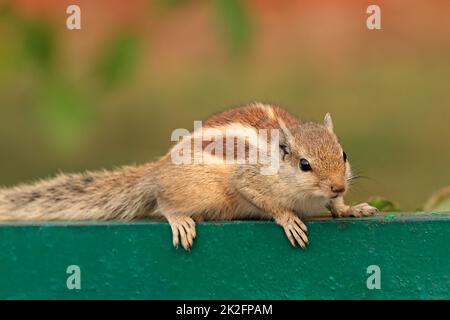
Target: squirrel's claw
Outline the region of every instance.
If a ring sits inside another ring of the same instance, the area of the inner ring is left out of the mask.
[[[357,205],[349,207],[349,208],[346,213],[347,216],[357,217],[366,216],[370,216],[375,214],[379,212],[378,208],[373,207],[366,203],[362,203]]]
[[[193,219],[187,216],[171,216],[168,220],[172,230],[173,240],[173,244],[175,248],[178,248],[180,241],[182,245],[185,250],[189,251],[193,244],[193,242],[196,236],[195,223]]]
[[[307,235],[307,228],[305,224],[296,216],[290,216],[281,221],[277,221],[283,228],[292,246],[296,247],[296,243],[299,244],[302,249],[305,249],[309,245],[309,241]]]

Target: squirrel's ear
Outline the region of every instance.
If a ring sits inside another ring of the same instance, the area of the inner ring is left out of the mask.
[[[333,132],[333,124],[332,119],[330,113],[327,113],[324,118],[324,126],[331,132]]]

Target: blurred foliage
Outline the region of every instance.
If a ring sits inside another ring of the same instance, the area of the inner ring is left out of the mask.
[[[8,29],[12,29],[21,39],[22,46],[20,54],[24,56],[25,61],[33,63],[40,68],[48,72],[51,65],[56,56],[55,52],[56,46],[56,32],[54,26],[46,19],[42,17],[34,18],[25,18],[14,10],[10,3],[6,2],[0,4],[0,22],[3,24],[8,26]]]
[[[55,37],[54,30],[49,23],[43,20],[38,20],[34,21],[27,21],[23,24],[24,46],[24,52],[29,56],[30,60],[40,67],[48,71],[55,56]]]
[[[9,3],[5,2],[1,2],[3,3],[0,3],[0,19],[3,19],[11,14],[12,9]]]
[[[173,10],[171,9],[177,8],[192,2],[192,0],[156,0],[155,3],[156,1],[157,8],[162,9]]]
[[[248,46],[251,39],[250,16],[245,1],[235,0],[216,0],[218,18],[224,34],[229,44],[231,53],[234,55],[242,54]]]
[[[436,192],[430,197],[425,205],[424,209],[427,211],[450,211],[450,186],[448,186]]]
[[[37,116],[41,123],[44,131],[47,135],[49,141],[57,148],[63,151],[67,151],[75,148],[83,135],[83,132],[89,128],[89,125],[93,119],[93,109],[89,107],[86,102],[73,86],[70,86],[62,81],[53,81],[50,85],[44,89],[37,105],[38,109]]]
[[[382,212],[397,212],[401,211],[400,207],[396,204],[391,201],[388,200],[381,197],[373,197],[369,199],[368,204],[374,207],[375,207]]]
[[[450,212],[450,185],[433,193],[422,208],[418,208],[414,211],[439,212]],[[377,208],[382,212],[399,212],[403,210],[395,203],[382,197],[376,196],[377,197],[372,197],[368,200],[368,204]]]
[[[111,39],[110,39],[100,57],[98,63],[97,71],[103,85],[109,88],[119,85],[121,81],[128,78],[133,70],[136,68],[138,60],[138,49],[139,39],[134,35],[130,33],[120,33]]]

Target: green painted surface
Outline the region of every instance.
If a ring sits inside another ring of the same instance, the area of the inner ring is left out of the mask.
[[[170,227],[164,223],[139,222],[63,223],[26,224],[12,223],[0,225],[0,298],[19,299],[119,299],[123,298],[148,299],[384,299],[450,299],[450,214],[446,213],[388,215],[361,219],[320,219],[307,222],[310,233],[310,247],[305,251],[291,247],[281,228],[270,222],[252,222],[202,223],[197,226],[198,236],[191,253],[172,248]],[[78,265],[81,269],[81,290],[68,290],[66,284],[68,265]],[[366,285],[368,265],[378,265],[381,270],[381,290],[369,290]]]

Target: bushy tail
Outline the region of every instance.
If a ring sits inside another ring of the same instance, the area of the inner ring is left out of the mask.
[[[0,190],[0,220],[88,220],[111,219],[131,219],[151,214],[155,206],[156,182],[155,175],[156,163],[135,167],[125,167],[115,171],[107,171],[79,174],[62,174],[52,179],[40,181],[29,185],[20,185],[13,188]]]

